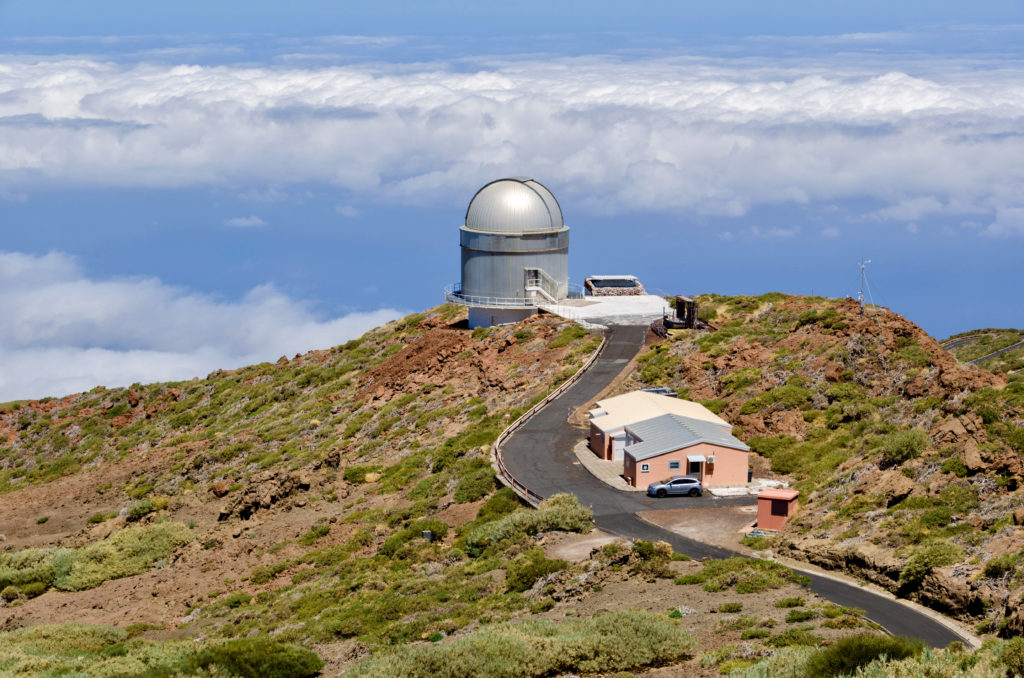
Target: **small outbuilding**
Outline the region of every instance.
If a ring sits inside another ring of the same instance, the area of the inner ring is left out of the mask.
[[[629,484],[637,488],[676,475],[688,475],[698,478],[705,487],[740,485],[747,483],[748,455],[749,447],[716,423],[672,414],[667,414],[625,426],[624,469],[623,474]]]
[[[788,520],[797,511],[799,491],[789,489],[767,489],[760,492],[757,497],[758,501],[757,527],[761,529],[778,530],[782,528]]]

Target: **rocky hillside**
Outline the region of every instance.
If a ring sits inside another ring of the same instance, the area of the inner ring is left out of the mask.
[[[736,425],[736,433],[757,452],[756,470],[789,478],[801,493],[802,511],[770,545],[781,552],[831,568],[844,569],[975,624],[982,633],[1020,634],[1024,629],[1022,548],[1024,544],[1024,492],[1019,488],[1024,476],[1024,384],[960,362],[916,325],[885,309],[872,309],[864,316],[854,301],[768,294],[757,297],[704,296],[698,300],[717,332],[678,331],[640,356],[634,377],[621,387],[624,391],[641,383],[670,385],[689,398],[698,400]]]
[[[502,428],[576,372],[602,340],[559,318],[536,317],[512,327],[469,331],[459,308],[446,306],[387,325],[343,346],[184,382],[95,390],[66,398],[0,405],[0,672],[9,675],[169,676],[456,675],[551,675],[568,672],[642,671],[683,664],[688,675],[717,675],[719,668],[746,667],[783,646],[823,644],[870,627],[857,610],[840,608],[803,591],[801,578],[775,564],[739,561],[707,565],[690,562],[662,545],[626,542],[591,532],[590,513],[571,497],[553,497],[537,510],[522,506],[510,489],[498,489],[486,451]],[[622,642],[607,643],[612,628]]]

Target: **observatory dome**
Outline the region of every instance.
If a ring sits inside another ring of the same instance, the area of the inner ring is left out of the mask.
[[[558,231],[564,227],[560,206],[554,196],[546,187],[530,178],[518,177],[495,180],[478,191],[469,204],[466,215],[465,227],[476,231],[518,233]]]

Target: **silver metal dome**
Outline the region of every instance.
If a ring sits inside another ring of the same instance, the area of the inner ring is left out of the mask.
[[[559,204],[551,192],[541,184],[530,178],[516,177],[496,180],[486,185],[478,191],[468,206],[464,227],[477,231],[519,233],[558,231],[564,227],[563,220]]]

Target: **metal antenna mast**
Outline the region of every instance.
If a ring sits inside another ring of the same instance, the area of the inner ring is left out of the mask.
[[[861,276],[861,285],[858,297],[860,308],[860,315],[864,316],[865,306],[865,288],[867,284],[866,279],[866,266],[872,262],[868,259],[862,259],[859,265]]]

